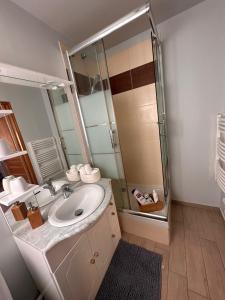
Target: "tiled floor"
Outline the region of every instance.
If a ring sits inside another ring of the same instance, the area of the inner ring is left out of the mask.
[[[137,244],[145,248],[159,253],[163,255],[162,276],[162,285],[161,300],[202,300],[206,299],[215,300],[225,300],[225,223],[218,210],[210,209],[198,208],[180,205],[172,205],[172,228],[171,245],[167,246],[160,244],[126,233],[123,234],[123,239],[131,243]]]

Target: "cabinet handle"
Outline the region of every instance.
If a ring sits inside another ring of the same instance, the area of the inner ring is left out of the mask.
[[[110,213],[113,215],[115,215],[115,212]]]
[[[99,256],[99,252],[95,252],[94,255],[94,257],[98,257]]]
[[[112,206],[113,206],[113,202],[110,202],[109,205]]]
[[[112,234],[112,238],[115,238],[117,236],[114,234]]]
[[[95,259],[93,257],[90,261],[91,264],[95,264]]]

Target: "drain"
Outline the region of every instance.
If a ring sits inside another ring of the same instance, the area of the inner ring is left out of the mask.
[[[77,209],[74,214],[76,216],[80,216],[83,212],[85,210],[81,209]]]

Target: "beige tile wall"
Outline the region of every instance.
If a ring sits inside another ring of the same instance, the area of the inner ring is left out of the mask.
[[[140,34],[118,45],[111,48],[106,51],[107,62],[109,71],[109,75],[110,77],[126,71],[137,67],[150,62],[153,61],[153,56],[152,51],[150,31],[145,32]]]
[[[113,96],[113,99],[120,141],[121,149],[126,177],[128,184],[137,184],[162,186],[163,182],[161,160],[159,136],[156,99],[155,90],[155,85],[152,84],[122,93]]]

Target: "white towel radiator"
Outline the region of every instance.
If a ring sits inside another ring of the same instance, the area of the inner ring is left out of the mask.
[[[45,181],[50,178],[53,178],[59,175],[64,175],[64,170],[62,162],[59,153],[56,142],[54,137],[50,137],[44,139],[32,141],[27,143],[27,149],[39,184],[41,184]]]
[[[221,113],[217,115],[217,126],[216,147],[216,154],[215,173],[215,179],[223,193],[225,194],[225,113]],[[225,220],[225,199],[224,197],[221,201],[220,209],[222,214]]]

